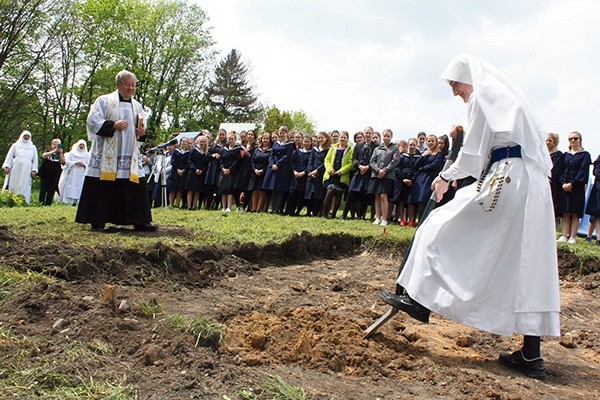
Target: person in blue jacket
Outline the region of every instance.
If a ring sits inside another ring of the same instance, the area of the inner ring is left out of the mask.
[[[414,227],[415,206],[409,202],[409,197],[412,189],[414,177],[416,173],[416,165],[421,157],[417,147],[418,143],[416,138],[410,138],[407,143],[407,152],[401,154],[400,159],[395,171],[398,180],[400,184],[400,190],[398,196],[398,207],[400,207],[399,218],[399,222],[400,226]]]
[[[438,144],[438,138],[434,135],[428,135],[426,143],[427,145],[427,150],[425,150],[416,165],[416,172],[413,181],[410,198],[409,202],[417,207],[417,220],[420,222],[423,211],[432,194],[431,184],[435,178],[441,171],[445,162],[443,153],[439,151]]]
[[[200,209],[205,196],[208,192],[208,188],[205,182],[205,176],[211,158],[208,152],[208,138],[204,135],[200,134],[195,139],[195,144],[190,153],[188,164],[188,173],[185,188],[187,192],[187,204],[188,210],[193,210]]]
[[[312,141],[309,135],[302,135],[301,147],[294,150],[292,157],[293,178],[290,185],[290,191],[288,197],[287,205],[285,214],[292,216],[298,216],[305,205],[304,194],[306,188],[308,164],[312,147]]]
[[[222,212],[230,212],[233,204],[234,204],[234,184],[238,173],[241,157],[241,152],[242,148],[236,143],[236,135],[234,132],[230,132],[227,136],[227,145],[222,148],[220,160],[220,170],[218,187],[221,198]]]
[[[323,178],[325,170],[324,160],[331,146],[331,138],[326,132],[322,131],[317,134],[317,141],[318,145],[313,148],[309,157],[308,170],[308,177],[304,197],[308,202],[308,208],[307,215],[312,216],[322,216],[322,210],[323,202],[326,192],[323,182]]]
[[[280,126],[278,133],[278,139],[273,145],[269,159],[269,165],[265,174],[263,185],[263,189],[271,191],[271,212],[275,214],[279,214],[283,213],[286,199],[289,191],[292,174],[291,158],[295,147],[293,142],[288,139],[289,129],[285,126]]]
[[[250,181],[250,186],[252,193],[250,212],[261,212],[265,211],[267,204],[267,192],[262,187],[264,176],[269,164],[269,160],[271,149],[271,141],[269,133],[264,133],[259,137],[259,141],[257,146],[253,152],[251,160],[252,175]]]
[[[227,143],[227,132],[223,129],[219,129],[214,141],[209,148],[209,154],[211,158],[207,171],[206,170],[205,183],[209,187],[209,192],[207,195],[207,200],[206,209],[209,210],[217,209],[220,202],[220,197],[218,196],[218,184],[221,152],[223,148]]]
[[[185,137],[180,140],[179,147],[175,148],[170,160],[171,167],[172,167],[169,175],[167,179],[167,190],[169,194],[169,206],[175,208],[179,208],[183,198],[182,196],[187,178],[187,173],[188,167],[187,165],[189,157],[189,139]]]

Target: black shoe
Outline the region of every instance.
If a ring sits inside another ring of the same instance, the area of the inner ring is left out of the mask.
[[[134,230],[140,232],[153,232],[157,231],[157,226],[149,223],[145,224],[142,224],[134,225]]]
[[[91,230],[95,232],[104,232],[105,230],[105,225],[103,224],[91,224]]]
[[[546,373],[543,359],[539,357],[529,360],[524,357],[521,350],[518,350],[510,354],[502,352],[499,356],[499,362],[503,365],[507,367],[518,371],[529,377],[542,380],[546,378]]]
[[[428,323],[429,321],[430,310],[429,310],[420,304],[415,301],[407,295],[397,295],[383,290],[380,294],[381,299],[385,302],[393,307],[406,313],[410,316],[419,321],[424,323]]]

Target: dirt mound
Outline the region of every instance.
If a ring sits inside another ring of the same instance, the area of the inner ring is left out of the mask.
[[[381,288],[391,289],[398,266],[398,257],[389,257],[390,243],[383,243],[384,253],[363,251],[368,245],[351,236],[299,234],[282,243],[205,246],[173,249],[160,242],[145,249],[127,249],[114,246],[84,247],[50,245],[18,237],[0,226],[0,245],[11,250],[0,255],[0,263],[21,271],[30,269],[59,278],[61,283],[42,283],[26,286],[3,299],[0,326],[9,326],[14,335],[36,341],[22,358],[22,348],[5,345],[0,358],[3,365],[15,365],[19,371],[33,370],[33,365],[47,365],[47,375],[62,374],[75,381],[81,377],[135,386],[140,399],[222,398],[226,393],[232,400],[240,389],[259,386],[267,374],[281,376],[291,384],[304,386],[312,399],[443,399],[590,398],[600,394],[600,334],[595,323],[600,317],[600,302],[596,299],[600,280],[598,272],[581,277],[581,264],[571,252],[559,252],[563,308],[562,327],[564,338],[544,340],[543,349],[548,362],[549,380],[545,383],[526,379],[497,365],[498,352],[519,347],[520,337],[507,338],[480,332],[433,315],[430,325],[417,323],[400,314],[392,319],[370,340],[363,339],[363,331],[387,309],[376,296]],[[196,336],[174,329],[167,315],[175,313],[191,317],[206,316],[227,326],[226,341],[217,349],[196,346]],[[164,311],[143,318],[137,306],[150,303],[163,305]],[[102,297],[106,284],[115,284],[114,301],[105,301]],[[55,383],[39,378],[40,385],[50,387]],[[0,397],[9,397],[0,386]]]

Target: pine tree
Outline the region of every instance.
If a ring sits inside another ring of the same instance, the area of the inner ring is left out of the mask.
[[[203,120],[213,125],[215,117],[219,118],[221,122],[256,122],[260,114],[260,106],[257,102],[257,97],[253,93],[253,88],[248,81],[248,69],[241,61],[241,55],[236,49],[232,49],[230,53],[218,64],[215,70],[214,78],[210,80],[209,84],[206,90],[207,109]]]

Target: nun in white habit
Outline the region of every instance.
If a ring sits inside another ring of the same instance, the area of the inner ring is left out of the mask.
[[[497,70],[486,62],[473,55],[463,54],[456,57],[441,75],[451,86],[454,95],[462,98],[468,107],[464,144],[455,163],[434,180],[432,186],[439,200],[448,187],[448,182],[471,176],[479,178],[478,182],[459,190],[453,200],[432,211],[416,232],[411,251],[397,282],[406,292],[405,296],[382,292],[383,300],[423,322],[427,322],[430,310],[463,324],[500,335],[524,334],[524,347],[511,354],[501,353],[499,362],[540,380],[545,377],[544,363],[540,355],[540,336],[560,336],[559,313],[559,290],[553,210],[548,179],[552,165],[545,143],[545,133],[537,126],[520,91]]]
[[[87,149],[87,145],[85,140],[81,139],[73,145],[70,151],[65,154],[65,162],[59,183],[59,190],[58,201],[72,205],[78,204],[84,180],[86,168],[89,162],[90,156]]]
[[[3,189],[7,189],[13,193],[24,196],[26,203],[30,204],[31,194],[32,178],[36,176],[38,169],[38,155],[36,146],[32,142],[30,131],[23,131],[17,141],[11,145],[4,162],[2,166],[6,175]]]

